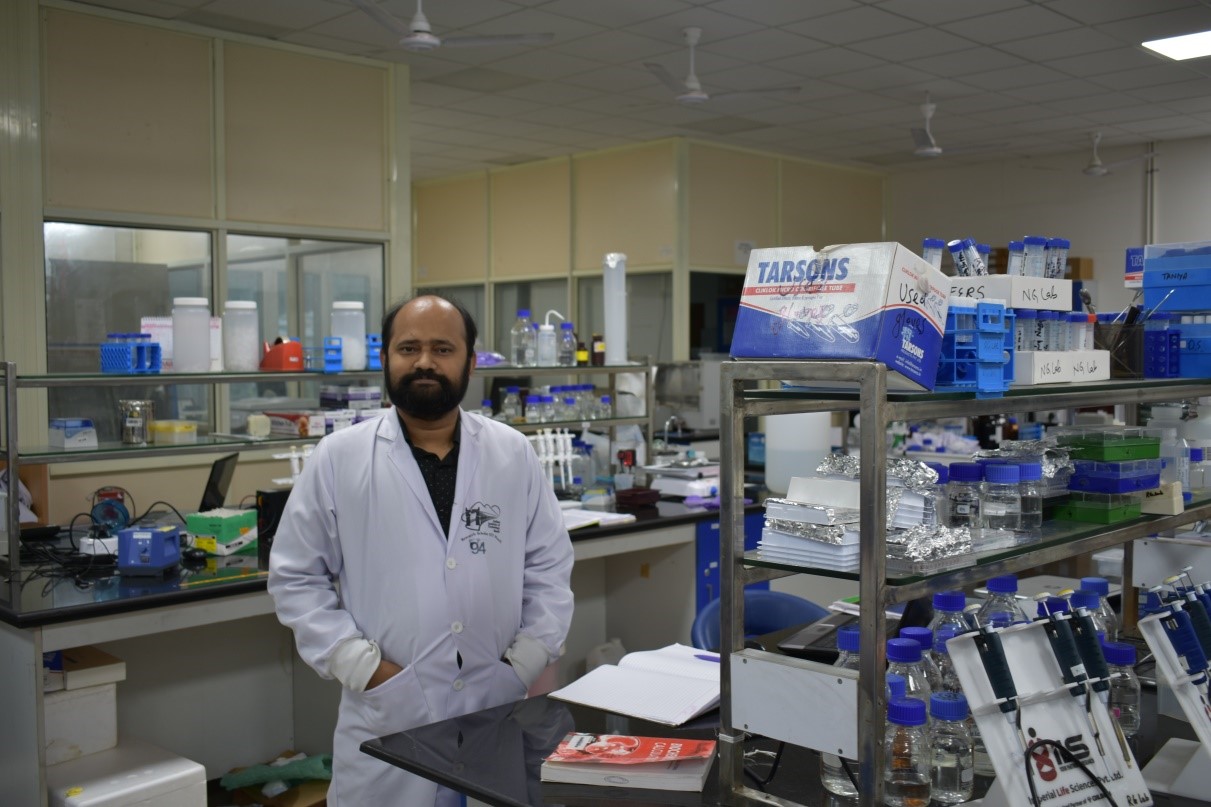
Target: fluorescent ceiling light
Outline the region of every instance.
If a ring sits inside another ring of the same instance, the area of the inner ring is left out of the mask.
[[[1202,57],[1211,55],[1211,30],[1167,38],[1142,43],[1143,47],[1147,48],[1175,60],[1183,60]]]

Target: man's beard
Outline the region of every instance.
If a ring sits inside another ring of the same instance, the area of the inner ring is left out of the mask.
[[[430,421],[439,419],[458,407],[468,388],[471,369],[470,357],[468,357],[461,375],[460,383],[457,387],[446,377],[430,370],[420,370],[404,376],[395,383],[391,381],[389,370],[385,370],[385,383],[390,401],[402,412],[417,419]],[[413,383],[420,380],[432,380],[437,382],[437,387],[418,387]]]

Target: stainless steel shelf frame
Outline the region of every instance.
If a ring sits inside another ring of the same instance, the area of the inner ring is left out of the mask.
[[[748,787],[743,781],[743,730],[733,725],[730,654],[744,649],[743,587],[748,583],[812,570],[746,560],[743,545],[743,421],[746,416],[856,410],[860,413],[861,497],[860,551],[861,651],[858,694],[859,756],[859,805],[873,807],[883,804],[883,731],[886,709],[884,678],[886,626],[881,616],[889,605],[936,591],[967,586],[981,580],[1115,545],[1211,516],[1211,502],[1198,503],[1179,516],[1142,518],[1067,542],[1055,542],[999,555],[987,563],[897,583],[888,580],[886,566],[886,429],[891,421],[1125,404],[1157,403],[1211,395],[1211,379],[1189,379],[1112,381],[1013,389],[1004,398],[974,399],[970,394],[889,392],[887,366],[877,362],[751,360],[723,362],[721,389],[721,459],[722,645],[720,751],[721,790],[731,804],[794,804]],[[746,390],[752,382],[778,380],[821,390]],[[779,656],[762,652],[762,658],[777,663]],[[1130,576],[1129,550],[1123,576]]]
[[[200,454],[236,450],[253,450],[315,441],[319,438],[273,438],[262,440],[205,437],[197,444],[129,446],[107,446],[86,450],[47,449],[19,451],[17,436],[17,389],[119,386],[213,385],[255,382],[321,382],[374,381],[383,379],[382,371],[343,372],[334,374],[311,372],[209,373],[168,373],[135,375],[70,373],[64,374],[18,375],[15,362],[0,362],[3,387],[3,446],[0,453],[14,477],[22,461],[40,464],[57,464],[107,459],[138,459],[153,456]],[[614,428],[626,425],[641,425],[651,440],[654,414],[653,368],[649,359],[640,364],[578,367],[517,367],[510,365],[476,367],[475,374],[482,378],[527,376],[539,378],[607,376],[610,396],[617,403],[617,376],[626,373],[644,374],[645,414],[638,416],[542,424],[514,424],[519,431],[532,432],[545,427],[572,427],[588,425],[603,428]],[[19,510],[15,496],[9,496],[7,510],[2,514],[7,534],[7,558],[15,560],[8,567],[10,573],[20,572]]]

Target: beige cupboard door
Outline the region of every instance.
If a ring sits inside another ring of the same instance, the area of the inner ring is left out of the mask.
[[[414,185],[415,242],[416,254],[414,274],[414,284],[420,286],[442,285],[460,281],[485,280],[487,275],[488,237],[488,180],[486,172],[469,176]]]
[[[495,280],[530,279],[568,276],[571,262],[571,164],[567,157],[492,172],[489,176],[490,189],[491,277]]]
[[[739,269],[747,266],[747,248],[777,247],[778,199],[778,159],[774,157],[694,143],[689,148],[688,202],[689,214],[689,266],[697,268],[724,268]]]

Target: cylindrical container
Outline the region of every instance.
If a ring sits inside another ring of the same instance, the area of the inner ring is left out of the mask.
[[[1073,351],[1084,349],[1084,331],[1087,324],[1087,315],[1081,311],[1073,311],[1068,314],[1068,349]]]
[[[1043,499],[1042,467],[1041,463],[1028,462],[1018,464],[1020,480],[1019,490],[1020,494],[1020,530],[1036,535],[1041,534]]]
[[[902,675],[906,679],[907,692],[910,697],[919,698],[923,701],[927,701],[932,691],[929,675],[923,661],[923,648],[917,640],[905,638],[896,638],[887,640],[886,655],[888,662],[887,672]]]
[[[590,358],[590,353],[588,348],[583,341],[578,341],[576,345],[575,360],[576,358],[576,366],[589,366]]]
[[[930,755],[925,702],[913,697],[888,702],[887,726],[884,741],[885,769],[883,773],[885,786],[884,803],[888,807],[927,807],[931,801]]]
[[[256,372],[259,368],[262,349],[259,330],[259,321],[256,302],[230,300],[225,303],[223,317],[223,346],[224,370],[230,372]]]
[[[821,783],[825,790],[832,794],[846,798],[856,797],[858,793],[850,777],[845,770],[846,766],[856,774],[858,764],[856,760],[843,760],[838,755],[820,753],[820,769]],[[860,642],[858,627],[854,625],[840,627],[836,632],[836,643],[839,654],[835,667],[858,671]]]
[[[935,592],[932,599],[934,615],[928,627],[934,632],[935,639],[943,628],[953,628],[956,636],[970,631],[971,627],[963,611],[966,606],[966,596],[961,590]]]
[[[1109,602],[1110,584],[1106,578],[1089,576],[1080,579],[1080,589],[1096,592],[1099,597],[1098,612],[1107,628],[1107,640],[1117,640],[1119,629],[1119,621],[1118,616]]]
[[[119,400],[119,408],[122,440],[123,444],[144,444],[148,442],[154,417],[154,402],[149,400]]]
[[[908,639],[918,642],[922,649],[921,662],[932,692],[941,690],[941,677],[940,670],[932,655],[933,639],[933,632],[927,627],[919,626],[903,627],[898,634],[900,638]]]
[[[626,255],[622,253],[607,253],[603,261],[603,290],[604,308],[605,362],[609,365],[622,365],[627,363],[627,307],[626,284]]]
[[[1038,315],[1039,330],[1041,333],[1040,345],[1039,349],[1049,351],[1057,349],[1056,311],[1039,310]]]
[[[990,263],[991,248],[990,245],[977,243],[975,246],[977,253],[985,269],[985,274],[987,274]]]
[[[812,476],[820,462],[831,452],[831,417],[829,413],[801,413],[796,414],[769,416],[765,422],[766,445],[765,482],[767,489],[779,495],[788,492],[790,479],[796,476]]]
[[[522,418],[522,406],[519,391],[519,386],[506,386],[506,394],[502,402],[501,412],[505,417],[505,422],[512,423],[518,423]]]
[[[976,463],[960,462],[950,464],[950,477],[947,493],[951,527],[961,527],[974,528],[980,526],[980,485],[983,479],[984,467]]]
[[[1139,680],[1133,669],[1136,662],[1136,652],[1134,646],[1126,643],[1106,642],[1102,647],[1111,677],[1108,707],[1112,717],[1117,720],[1124,735],[1130,738],[1138,733],[1140,726],[1140,700],[1141,688]]]
[[[367,360],[366,351],[366,327],[364,305],[361,301],[333,301],[330,317],[330,336],[341,338],[342,371],[361,371],[366,369]]]
[[[1022,241],[1009,241],[1008,246],[1007,271],[1006,274],[1020,276],[1024,275],[1025,269],[1025,265],[1024,246]]]
[[[1015,312],[1015,351],[1034,351],[1034,340],[1037,317],[1037,311],[1033,309],[1017,308]]]
[[[1045,276],[1049,278],[1061,278],[1065,275],[1068,252],[1070,248],[1070,241],[1062,238],[1052,238],[1047,241],[1045,249]]]
[[[1092,313],[1088,313],[1086,319],[1086,323],[1083,335],[1083,342],[1082,349],[1087,350],[1091,350],[1095,349],[1096,314]]]
[[[554,397],[550,395],[541,395],[539,398],[539,404],[540,422],[553,422],[556,420],[555,411]]]
[[[1191,454],[1191,459],[1189,467],[1190,491],[1194,493],[1203,491],[1206,487],[1206,474],[1205,449],[1197,446],[1192,446],[1190,450]]]
[[[1047,238],[1040,236],[1024,236],[1023,241],[1025,276],[1034,277],[1044,277],[1046,266],[1046,250]]]
[[[525,397],[524,418],[524,423],[542,423],[540,405],[540,396],[531,394]]]
[[[537,366],[545,367],[556,366],[558,357],[557,350],[557,338],[554,326],[548,323],[539,325],[537,336],[536,359]]]
[[[1047,349],[1048,330],[1046,319],[1041,315],[1047,312],[1036,311],[1034,319],[1027,321],[1033,323],[1033,336],[1031,341],[1031,345],[1028,349],[1036,351],[1041,351]]]
[[[606,347],[604,337],[600,334],[593,334],[591,340],[591,366],[602,366],[606,364]]]
[[[947,246],[951,254],[957,276],[968,277],[983,275],[987,275],[987,270],[978,253],[975,243],[971,238],[950,241]]]
[[[1015,575],[1005,575],[989,579],[986,584],[990,595],[976,615],[980,625],[990,625],[995,628],[1003,628],[1018,623],[1030,621],[1017,602],[1018,581]]]
[[[987,464],[984,469],[985,479],[981,488],[980,521],[982,527],[989,529],[1017,531],[1021,528],[1020,470],[1016,464]]]
[[[974,787],[973,739],[967,721],[969,707],[963,694],[950,692],[936,692],[930,698],[930,710],[932,721],[929,744],[932,753],[931,768],[931,796],[934,802],[943,805],[962,804],[972,799]]]
[[[1096,591],[1087,589],[1079,589],[1070,595],[1070,605],[1072,609],[1082,608],[1087,611],[1092,622],[1096,633],[1105,640],[1110,640],[1114,638],[1110,633],[1110,629],[1100,611],[1100,597]]]
[[[534,366],[536,362],[535,345],[535,335],[531,326],[530,313],[529,309],[518,309],[517,318],[510,332],[510,361],[516,366]]]
[[[574,332],[574,323],[565,321],[561,323],[557,354],[557,363],[561,366],[575,366],[577,362],[577,342]]]
[[[966,629],[959,631],[952,625],[947,625],[935,632],[932,654],[938,666],[941,684],[937,692],[961,692],[962,688],[949,652],[947,642],[956,636],[966,632]]]
[[[210,315],[208,299],[203,297],[178,297],[173,299],[172,320],[173,350],[173,371],[183,373],[204,373],[210,370]]]
[[[942,239],[932,238],[924,238],[922,246],[921,257],[936,269],[941,270],[943,251],[945,243]]]

